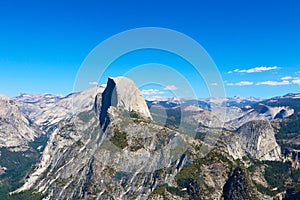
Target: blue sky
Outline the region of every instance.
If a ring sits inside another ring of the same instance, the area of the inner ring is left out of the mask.
[[[217,66],[224,81],[227,96],[252,96],[264,98],[285,94],[291,92],[300,92],[300,4],[297,0],[277,1],[202,0],[178,1],[167,0],[137,1],[130,0],[124,1],[95,1],[91,0],[83,1],[30,0],[26,1],[18,0],[0,1],[0,94],[12,97],[22,92],[27,93],[44,93],[67,94],[72,92],[77,73],[86,56],[102,41],[120,32],[130,29],[142,27],[162,27],[172,29],[183,33],[194,39],[205,48]],[[118,67],[111,67],[106,76],[122,75],[134,64],[145,64],[154,62],[168,64],[176,69],[193,84],[198,96],[203,97],[209,96],[204,84],[200,82],[190,74],[188,64],[181,61],[170,61],[171,57],[163,52],[151,51],[133,53],[116,61],[114,65],[124,66],[121,71]],[[167,96],[181,87],[170,81],[170,86],[176,87],[158,86],[144,86],[144,94]],[[105,78],[98,80],[103,83]]]

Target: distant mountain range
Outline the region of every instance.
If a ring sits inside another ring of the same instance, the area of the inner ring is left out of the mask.
[[[65,96],[46,94],[37,95],[23,94],[14,98],[0,97],[0,199],[275,199],[297,199],[300,195],[300,173],[299,169],[300,141],[300,94],[289,94],[264,100],[260,99],[238,97],[222,99],[213,98],[197,99],[170,98],[164,101],[145,101],[141,93],[130,79],[122,77],[108,79],[106,87],[96,86],[84,91]]]

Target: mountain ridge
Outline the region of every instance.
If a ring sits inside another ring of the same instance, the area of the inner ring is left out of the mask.
[[[37,101],[32,94],[11,100],[26,119],[30,117],[40,132],[32,138],[36,142],[41,135],[48,139],[42,143],[46,148],[41,148],[41,156],[33,170],[27,169],[27,176],[24,180],[23,186],[10,191],[12,195],[28,193],[32,190],[46,196],[51,199],[78,198],[84,199],[91,198],[111,198],[118,199],[122,198],[153,199],[161,198],[180,199],[203,199],[207,196],[217,199],[222,199],[223,187],[231,193],[225,195],[239,194],[262,197],[269,200],[274,196],[271,187],[273,183],[267,175],[269,169],[274,169],[278,165],[288,165],[289,159],[294,163],[291,167],[298,166],[293,148],[288,147],[290,154],[286,153],[285,140],[278,140],[278,133],[281,138],[290,137],[281,128],[288,122],[294,123],[295,117],[299,113],[296,102],[300,100],[295,93],[256,102],[255,99],[244,101],[244,98],[238,97],[236,102],[229,98],[230,103],[219,104],[219,101],[209,100],[204,101],[173,98],[171,102],[146,102],[132,81],[126,78],[109,78],[106,88],[97,86],[78,93],[73,93],[64,97],[59,97],[47,94],[49,98],[48,103],[43,96],[37,95]],[[245,180],[253,176],[253,183],[243,189],[232,188],[241,180]],[[230,178],[236,176],[236,171],[244,170],[243,176],[228,182]],[[280,194],[288,189],[283,184],[276,194]],[[3,169],[10,167],[0,160],[0,164]],[[264,182],[264,190],[256,185]],[[36,102],[36,107],[26,107]],[[256,175],[261,173],[265,180]]]

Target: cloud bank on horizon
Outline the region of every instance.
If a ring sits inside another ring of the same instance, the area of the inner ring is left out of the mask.
[[[300,71],[293,72],[290,74],[284,74],[285,68],[277,66],[261,66],[245,69],[236,69],[227,72],[228,80],[224,80],[224,85],[232,88],[233,87],[241,88],[248,87],[255,87],[258,91],[262,87],[271,87],[272,91],[277,87],[279,88],[293,86],[300,87]],[[162,90],[156,89],[149,89],[143,91],[145,98],[149,99],[164,100],[168,98]],[[164,87],[165,90],[174,90],[179,88],[172,85]],[[236,82],[228,81],[229,80],[234,80],[238,78],[244,79]],[[216,86],[219,84],[211,83],[212,86]],[[267,73],[271,73],[271,76],[267,75]]]
[[[225,82],[227,86],[245,86],[254,85],[261,86],[259,85],[276,86],[290,85],[293,84],[300,85],[300,71],[298,71],[293,73],[297,76],[293,76],[289,75],[283,76],[279,79],[281,80],[271,80],[259,81],[256,83],[252,82],[254,81],[245,80],[238,82],[234,83],[226,81]],[[232,71],[228,71],[227,74],[242,73],[249,74],[256,73],[260,73],[270,71],[274,71],[279,69],[283,69],[282,67],[274,66],[259,66],[261,67],[257,67],[246,69],[236,69]],[[276,75],[279,72],[275,72]]]

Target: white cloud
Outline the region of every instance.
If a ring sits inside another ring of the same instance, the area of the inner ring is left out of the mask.
[[[300,71],[298,71],[294,73],[297,75],[300,75]]]
[[[295,84],[300,85],[300,79],[296,79],[291,81],[293,82],[291,83]]]
[[[262,85],[277,86],[284,85],[288,85],[291,83],[289,81],[285,80],[284,80],[280,82],[276,81],[269,81],[259,82],[255,85]]]
[[[143,90],[141,91],[143,95],[151,95],[160,94],[164,94],[164,92],[162,91],[160,91],[156,89],[146,89],[148,90]]]
[[[90,85],[98,85],[98,82],[94,81],[93,82],[89,82]]]
[[[235,73],[254,73],[267,71],[271,70],[275,70],[279,68],[276,66],[269,67],[265,66],[259,66],[261,67],[257,67],[248,69],[236,69],[232,71],[229,71],[228,74]]]
[[[218,83],[211,83],[212,86],[218,86]]]
[[[255,83],[248,81],[241,81],[236,83],[232,83],[230,82],[226,83],[227,86],[247,86],[252,85]]]
[[[178,88],[174,85],[170,85],[168,86],[167,86],[163,89],[166,90],[177,90]]]
[[[242,81],[237,83],[234,85],[241,86],[245,86],[252,85],[255,83],[248,81]]]
[[[293,78],[290,76],[284,76],[286,77],[282,77],[281,80],[285,81],[283,80],[289,80]]]
[[[147,97],[146,95],[145,99],[149,101],[167,101],[168,99],[168,97],[162,96],[149,96]]]

